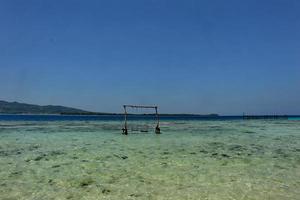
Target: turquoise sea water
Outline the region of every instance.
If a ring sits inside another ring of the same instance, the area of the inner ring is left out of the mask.
[[[127,136],[121,135],[122,122],[117,120],[93,121],[19,121],[0,121],[0,199],[119,199],[175,199],[208,199],[212,200],[233,199],[256,199],[265,200],[300,199],[300,121],[296,120],[165,120],[161,123],[162,135],[156,135],[152,132],[131,134]]]
[[[300,117],[290,117],[287,119],[292,120],[300,120]]]

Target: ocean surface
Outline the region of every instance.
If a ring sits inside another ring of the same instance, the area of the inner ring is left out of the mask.
[[[138,120],[133,118],[129,122],[129,135],[125,136],[120,133],[123,126],[122,116],[54,116],[0,115],[0,200],[45,199],[106,199],[117,200],[134,199],[173,200],[194,199],[221,200],[225,199],[248,200],[300,200],[300,118],[294,118],[271,120],[244,120],[240,117],[230,117],[210,119],[187,117],[166,117],[161,119],[161,135],[154,134],[155,121],[147,119]],[[149,131],[141,133],[140,129]]]

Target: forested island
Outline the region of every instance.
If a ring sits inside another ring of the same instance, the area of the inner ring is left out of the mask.
[[[117,113],[97,112],[93,112],[80,109],[62,106],[56,105],[44,105],[46,106],[30,104],[25,103],[13,102],[1,101],[0,99],[0,114],[43,114],[48,115],[46,114],[67,115],[120,115],[124,113]],[[174,114],[160,113],[160,116],[193,116],[214,117],[218,117],[218,114],[198,115],[200,114]],[[139,114],[128,114],[131,115],[141,115]],[[142,114],[145,115],[152,115],[150,114]]]

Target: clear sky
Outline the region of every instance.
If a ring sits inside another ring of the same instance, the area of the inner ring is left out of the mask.
[[[39,104],[55,104],[76,107],[93,111],[117,112],[122,111],[121,105],[126,103],[135,104],[159,104],[161,112],[178,113],[217,113],[225,115],[238,115],[244,112],[251,114],[300,114],[300,0],[294,0],[172,0],[93,0],[0,0],[0,99]]]

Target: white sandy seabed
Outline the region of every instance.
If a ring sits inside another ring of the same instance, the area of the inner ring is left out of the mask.
[[[192,199],[200,199],[219,200],[225,199],[248,200],[293,200],[300,199],[300,121],[278,120],[195,121],[163,121],[161,129],[164,134],[156,135],[151,132],[147,133],[133,134],[126,136],[120,134],[121,122],[113,121],[95,121],[19,122],[0,122],[0,200],[43,199],[114,199],[118,200],[131,199],[175,200]]]

